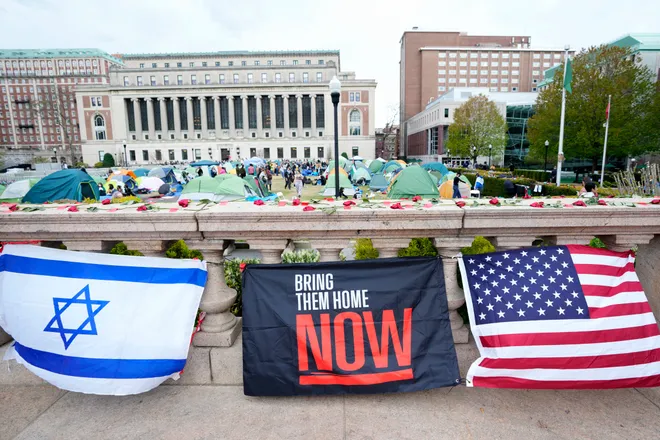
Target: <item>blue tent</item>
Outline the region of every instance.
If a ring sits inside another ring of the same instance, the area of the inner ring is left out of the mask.
[[[112,174],[106,183],[112,183],[113,181],[121,183],[125,186],[132,190],[136,189],[138,185],[134,179],[128,175],[120,174]],[[113,185],[116,186],[118,185]]]
[[[85,172],[75,169],[64,169],[51,174],[45,177],[35,184],[23,198],[22,203],[38,203],[51,202],[65,199],[74,200],[80,202],[87,198],[99,200],[99,193],[97,184],[92,177]]]
[[[449,171],[445,165],[439,162],[431,162],[433,163],[429,163],[422,165],[422,168],[426,169],[428,171],[436,171],[440,172],[443,176],[449,172]]]
[[[165,183],[170,184],[174,184],[178,183],[175,173],[171,167],[159,167],[151,170],[148,175],[150,177],[157,177],[164,181]]]
[[[388,181],[383,175],[384,174],[374,174],[372,177],[371,181],[369,186],[371,190],[377,191],[381,191],[385,189],[389,186],[389,182]]]
[[[132,171],[134,173],[136,177],[144,177],[149,175],[150,170],[146,168],[138,168]]]
[[[195,162],[194,162],[189,165],[195,167],[204,166],[215,166],[219,165],[219,162],[208,160],[203,160]]]

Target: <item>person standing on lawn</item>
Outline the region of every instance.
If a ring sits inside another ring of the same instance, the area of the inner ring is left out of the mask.
[[[303,178],[302,176],[298,171],[295,175],[294,185],[296,189],[298,197],[299,198],[301,198],[302,194],[303,184]]]
[[[460,173],[462,172],[458,171],[455,176],[453,182],[453,193],[452,198],[462,198],[462,197],[459,190],[459,184],[461,180],[460,178],[462,174]]]

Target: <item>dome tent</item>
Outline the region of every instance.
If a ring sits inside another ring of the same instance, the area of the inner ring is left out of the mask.
[[[452,180],[448,180],[442,183],[439,188],[441,198],[451,199],[453,195],[453,178]],[[459,183],[459,192],[462,198],[470,198],[470,185],[465,183],[461,180]]]
[[[136,177],[145,177],[149,175],[150,169],[144,168],[138,168],[132,171],[134,173]]]
[[[258,197],[266,197],[270,195],[270,193],[265,185],[261,182],[259,178],[255,176],[247,175],[243,180],[248,183],[252,190],[256,193]]]
[[[187,199],[197,201],[207,199],[216,202],[220,200],[218,193],[221,182],[218,181],[208,176],[201,176],[192,180],[187,184],[184,187],[181,193],[180,199]]]
[[[355,193],[355,191],[346,172],[340,168],[339,177],[340,188],[343,190],[343,194],[347,196],[353,196]],[[324,189],[323,195],[328,196],[335,196],[335,173],[333,168],[328,175],[327,181],[326,185]]]
[[[48,175],[35,184],[23,198],[23,203],[38,203],[51,202],[65,199],[74,200],[80,202],[87,198],[97,200],[99,199],[99,194],[98,185],[90,175],[80,170],[74,169],[64,169]]]
[[[158,177],[166,183],[170,184],[174,184],[178,183],[175,173],[171,167],[158,167],[151,170],[148,174],[149,177]]]
[[[351,177],[352,182],[355,183],[361,180],[367,183],[371,181],[372,177],[367,168],[359,168],[353,170]]]
[[[388,194],[388,198],[396,198],[411,197],[419,195],[424,197],[437,198],[439,194],[437,187],[433,180],[429,175],[427,171],[420,167],[407,167],[400,172],[393,180],[389,187]]]
[[[380,160],[375,160],[368,164],[368,166],[369,170],[373,173],[378,173],[383,167],[384,163]]]
[[[371,190],[378,191],[386,190],[389,185],[388,181],[383,174],[374,174],[371,181],[369,186]]]
[[[439,162],[433,162],[422,165],[422,168],[426,169],[428,171],[435,171],[439,172],[443,175],[447,174],[449,171],[447,167],[443,164]]]
[[[0,196],[0,200],[6,201],[11,200],[19,200],[24,197],[35,184],[38,183],[39,179],[24,179],[12,183],[6,186],[6,187]]]

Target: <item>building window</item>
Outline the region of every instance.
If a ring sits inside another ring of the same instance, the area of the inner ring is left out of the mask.
[[[247,76],[247,82],[248,84],[252,84],[253,82],[253,75],[252,73],[248,73]]]
[[[247,62],[245,61],[241,61],[241,66],[246,66],[247,64]]]
[[[450,110],[449,108],[445,108],[444,111],[444,116],[445,118],[449,118],[449,114]]]
[[[295,147],[291,147],[290,151],[291,153],[291,157],[292,159],[296,159],[297,157],[297,148]]]
[[[239,75],[237,74],[233,74],[233,82],[234,84],[238,84],[239,82]]]
[[[143,86],[143,80],[142,76],[137,76],[137,85],[139,86]]]
[[[182,75],[177,75],[177,85],[183,85],[183,79]]]
[[[294,65],[298,65],[298,60],[293,60],[292,64]]]
[[[273,65],[273,61],[271,60],[267,60],[267,64],[268,66],[272,66]]]
[[[207,62],[202,62],[202,67],[207,67]]]
[[[284,60],[280,60],[280,65],[282,66],[286,65],[286,61]]]
[[[280,159],[284,158],[283,147],[278,147],[277,150],[277,158]]]
[[[124,82],[124,86],[129,86],[130,82],[129,83],[129,78],[128,76],[124,76],[123,80]]]
[[[219,74],[219,83],[221,84],[225,84],[225,75],[223,74]]]
[[[532,92],[537,92],[538,88],[537,90],[537,87],[533,87],[532,90]]]
[[[308,72],[303,72],[303,83],[308,83],[309,81],[309,76]]]
[[[216,67],[220,67],[221,65],[222,64],[218,61],[216,61],[215,64]]]
[[[148,162],[149,160],[148,150],[142,150],[142,160]]]
[[[163,83],[165,86],[169,86],[169,75],[164,75],[163,79]]]
[[[211,84],[211,79],[210,74],[205,74],[205,84]]]
[[[518,59],[520,58],[520,54],[518,53],[514,53],[513,55],[512,53],[512,58],[514,59]]]
[[[270,148],[264,148],[263,153],[264,160],[265,159],[270,159]],[[266,134],[268,134],[267,132]]]
[[[275,76],[275,83],[281,83],[281,75],[280,73],[276,73]]]
[[[174,161],[175,159],[175,151],[173,149],[169,149],[168,152],[168,157],[170,161]]]
[[[106,140],[106,130],[104,118],[100,115],[96,115],[94,118],[94,125],[95,139],[98,140]]]
[[[193,62],[189,62],[189,67],[194,67],[195,65],[195,63]]]
[[[262,83],[266,83],[268,82],[267,79],[267,73],[262,73],[261,76],[261,81]]]
[[[322,82],[323,80],[323,76],[322,72],[317,72],[316,75],[316,82]]]
[[[156,86],[156,77],[154,76],[150,76],[150,82],[151,86]]]
[[[352,149],[352,157],[359,156],[359,147],[355,146],[353,146]]]
[[[361,115],[359,110],[355,109],[350,112],[349,117],[349,135],[354,136],[359,136],[361,133]]]
[[[234,107],[235,123],[235,129],[243,129],[243,114],[242,99],[234,99],[233,102]]]
[[[184,150],[181,150],[181,156],[183,161],[189,160],[188,159],[188,151],[186,149],[182,149]]]
[[[195,149],[194,152],[195,158],[196,160],[200,160],[201,158],[201,149]]]
[[[144,63],[140,63],[139,66],[140,69],[143,69],[145,65]],[[67,65],[68,67],[69,63],[67,60]]]
[[[233,61],[229,61],[228,64],[229,67],[232,67],[234,65]]]
[[[192,85],[196,85],[197,83],[196,75],[192,74],[194,75],[191,75],[191,83]]]
[[[181,68],[182,67],[182,63],[181,62],[177,62],[176,64],[178,68]]]
[[[254,62],[254,66],[258,66],[260,65],[260,61],[259,60],[255,60]]]
[[[295,73],[289,73],[289,82],[291,83],[295,82]]]
[[[129,150],[129,160],[132,161],[136,161],[136,154],[135,150]]]

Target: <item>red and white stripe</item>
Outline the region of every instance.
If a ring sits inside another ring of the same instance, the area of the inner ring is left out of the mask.
[[[588,389],[660,386],[660,331],[634,269],[634,254],[630,252],[620,253],[578,245],[567,246],[579,277],[589,310],[590,319],[534,321],[472,325],[472,331],[482,356],[470,367],[467,377],[467,386],[501,388],[565,388]],[[466,297],[473,324],[471,297],[468,290]],[[463,285],[469,287],[464,278]]]

